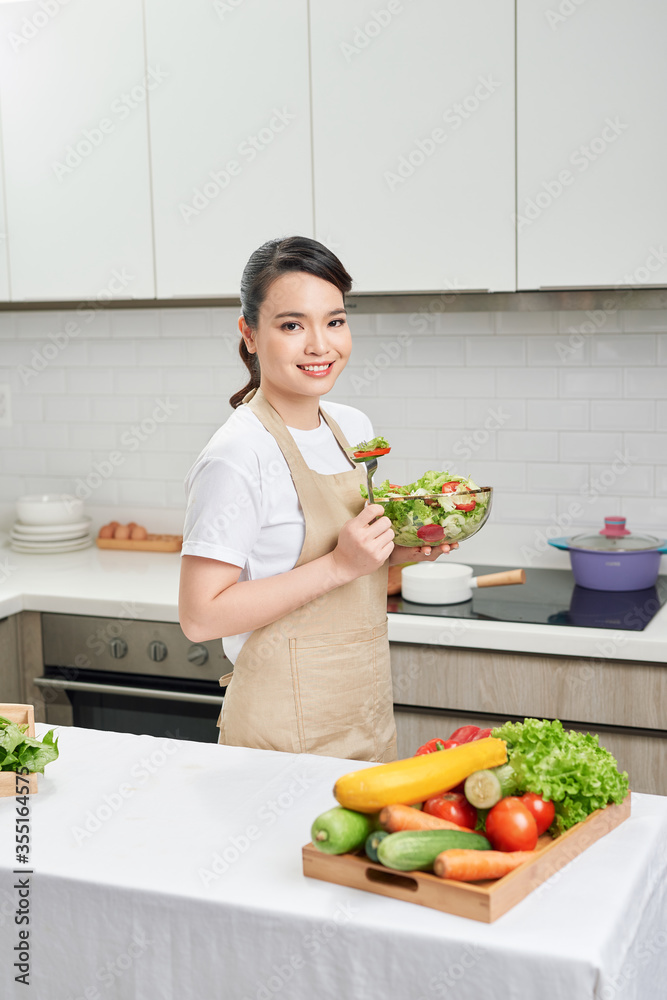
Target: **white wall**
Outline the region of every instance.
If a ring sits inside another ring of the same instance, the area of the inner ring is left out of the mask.
[[[560,526],[564,535],[576,523],[596,525],[608,513],[625,513],[632,528],[644,527],[667,533],[667,311],[624,311],[610,307],[607,313],[500,313],[352,316],[353,356],[330,398],[364,408],[394,448],[378,472],[398,482],[411,481],[428,468],[449,468],[496,488],[493,520],[499,524]],[[11,384],[14,426],[0,428],[0,499],[3,528],[13,523],[13,499],[24,493],[73,491],[87,482],[90,493],[85,502],[97,523],[114,513],[119,520],[149,516],[148,530],[179,530],[184,502],[183,477],[208,438],[230,413],[227,398],[246,381],[237,353],[236,309],[181,309],[5,312],[0,314],[0,383]]]

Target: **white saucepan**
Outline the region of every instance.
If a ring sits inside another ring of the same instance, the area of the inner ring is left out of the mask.
[[[525,583],[525,570],[519,569],[473,577],[473,568],[466,565],[434,562],[410,565],[403,568],[401,590],[404,599],[411,602],[436,605],[462,603],[472,599],[474,588]]]

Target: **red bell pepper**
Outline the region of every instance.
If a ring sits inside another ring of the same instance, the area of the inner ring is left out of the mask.
[[[446,749],[445,743],[446,742],[440,739],[434,738],[422,746],[416,751],[415,756],[427,754]]]

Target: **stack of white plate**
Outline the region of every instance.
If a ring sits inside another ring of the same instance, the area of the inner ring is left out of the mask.
[[[90,546],[94,542],[90,532],[91,518],[87,517],[79,521],[66,524],[37,525],[25,524],[19,521],[15,522],[10,532],[10,547],[14,550],[20,552],[41,554],[73,551]]]

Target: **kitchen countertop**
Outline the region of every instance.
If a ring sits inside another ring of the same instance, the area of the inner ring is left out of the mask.
[[[545,1000],[661,997],[667,970],[665,873],[667,869],[667,798],[633,794],[631,818],[593,844],[491,925],[383,896],[303,876],[301,854],[315,817],[333,805],[332,785],[341,774],[369,767],[368,763],[58,726],[59,758],[47,766],[29,803],[29,857],[17,859],[16,806],[12,798],[0,798],[0,899],[5,916],[19,906],[19,878],[23,884],[21,907],[29,907],[30,996],[53,999],[154,1000],[158,997],[220,997],[229,1000],[310,1000],[314,997],[405,998],[476,1000],[502,991],[513,998],[539,996]],[[24,985],[13,981],[19,927],[11,919],[0,938],[0,994],[7,999],[27,995]],[[38,737],[50,727],[36,724]]]
[[[12,551],[6,544],[0,550],[0,618],[25,610],[177,622],[180,554],[100,550],[95,546],[80,551],[50,555],[29,555]],[[631,660],[659,663],[667,663],[667,609],[665,605],[642,632],[449,618],[421,615],[389,615],[389,640],[395,642],[433,644],[540,654],[552,654],[608,660]],[[464,561],[457,552],[457,562]],[[494,562],[488,559],[472,561]]]

